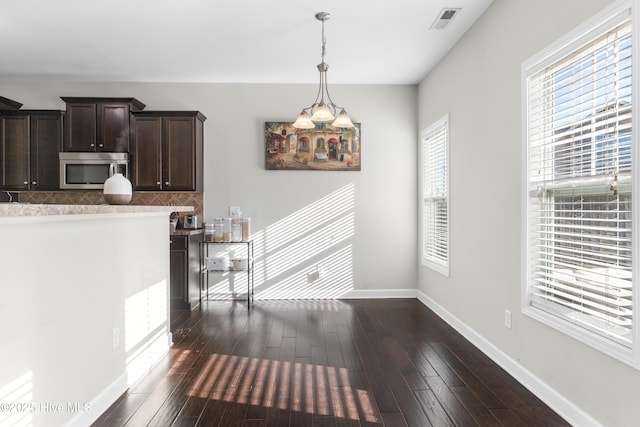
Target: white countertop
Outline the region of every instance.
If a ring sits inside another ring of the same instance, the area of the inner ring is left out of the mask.
[[[111,214],[164,213],[169,214],[172,212],[193,212],[194,206],[158,206],[136,205],[73,205],[51,204],[5,203],[0,203],[0,217],[22,217],[45,216],[72,215],[90,215]]]

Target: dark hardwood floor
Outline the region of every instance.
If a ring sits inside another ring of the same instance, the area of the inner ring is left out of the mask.
[[[96,421],[95,426],[362,426],[569,426],[563,419],[417,300],[413,299],[378,300],[258,301],[248,311],[246,304],[230,302],[207,302],[193,312],[175,312],[172,327],[176,342],[167,356],[154,370],[126,393]]]

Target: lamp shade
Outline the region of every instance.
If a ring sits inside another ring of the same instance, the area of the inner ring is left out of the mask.
[[[353,123],[349,116],[343,108],[332,124],[333,127],[342,128],[350,128],[354,127]]]
[[[294,129],[295,128],[302,129],[311,129],[315,128],[315,125],[309,116],[306,111],[302,111],[302,113],[301,113],[293,124]]]
[[[311,118],[312,122],[329,122],[335,119],[329,108],[325,104],[321,103],[314,109]]]

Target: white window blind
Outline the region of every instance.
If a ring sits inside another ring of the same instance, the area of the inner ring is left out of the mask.
[[[628,12],[617,18],[616,24],[592,36],[591,40],[551,63],[543,64],[532,70],[526,70],[527,100],[528,185],[527,190],[527,265],[526,306],[543,311],[560,321],[606,340],[632,349],[634,327],[632,265],[632,172],[634,167],[632,157],[632,31]]]
[[[423,252],[423,264],[432,268],[448,276],[449,258],[449,219],[448,152],[448,118],[445,117],[423,132],[422,143],[422,150],[423,154],[422,165],[423,180],[422,184],[423,194]]]

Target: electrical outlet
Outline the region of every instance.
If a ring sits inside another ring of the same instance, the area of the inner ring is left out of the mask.
[[[112,331],[112,347],[114,350],[118,348],[119,346],[120,338],[119,329],[118,327],[114,327]]]
[[[512,325],[512,314],[510,310],[505,310],[504,317],[505,328],[511,329]]]
[[[321,269],[319,265],[315,265],[315,271],[308,273],[307,274],[307,279],[308,283],[312,283],[318,281],[321,277]]]
[[[313,283],[319,280],[320,276],[318,271],[315,271],[311,273],[307,273],[307,282],[309,283]]]
[[[230,206],[229,209],[229,213],[231,217],[237,217],[240,215],[241,211],[241,210],[240,206]]]

